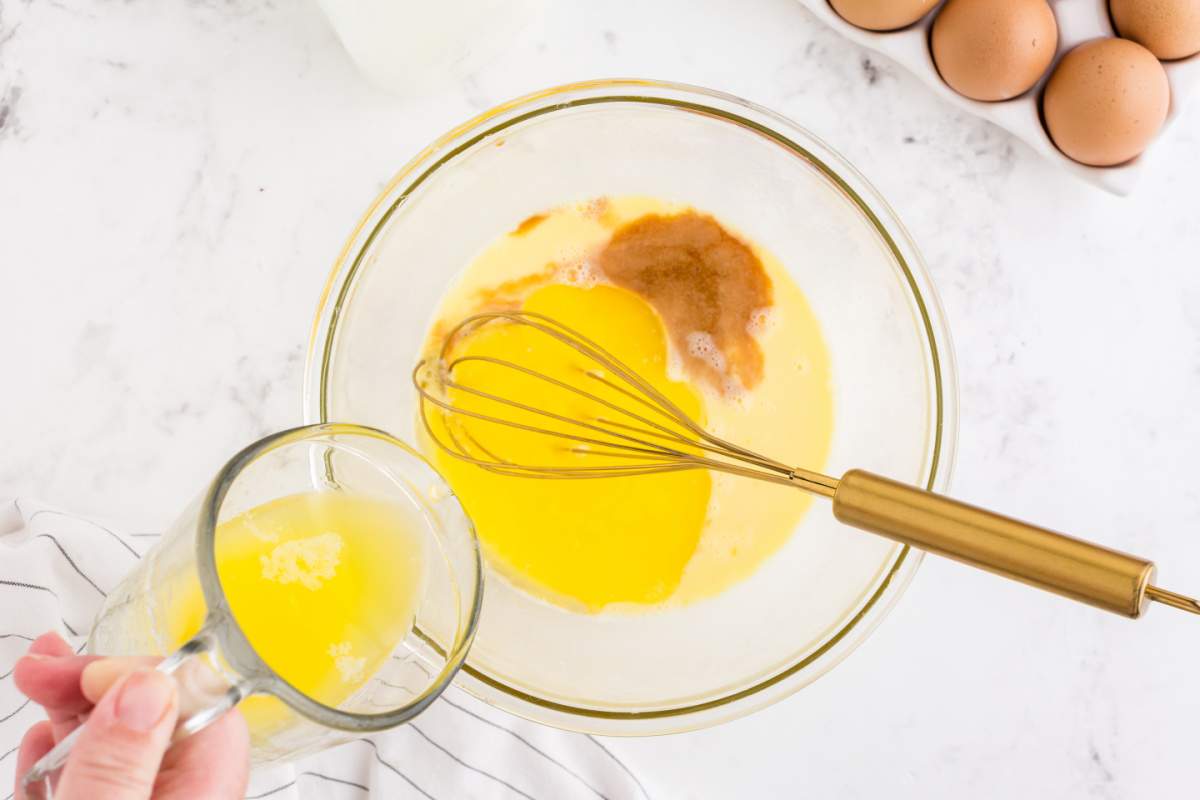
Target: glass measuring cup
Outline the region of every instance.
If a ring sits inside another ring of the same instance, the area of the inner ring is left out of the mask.
[[[481,602],[482,576],[479,547],[471,522],[441,477],[410,447],[381,430],[346,424],[319,424],[282,431],[255,442],[235,455],[106,600],[89,635],[87,651],[99,655],[164,655],[157,669],[174,676],[179,686],[180,714],[175,740],[198,731],[247,697],[256,705],[251,726],[251,761],[258,764],[284,760],[404,723],[423,711],[448,685],[462,663],[475,632]],[[217,565],[217,544],[221,524],[272,501],[310,492],[343,492],[383,501],[401,514],[419,545],[421,571],[412,624],[369,678],[339,705],[326,705],[292,685],[266,663],[238,622],[223,588]],[[63,765],[81,727],[48,752],[22,780],[29,797],[49,796],[50,777]],[[203,601],[203,621],[197,633],[179,642],[179,621],[182,605],[194,600],[198,591]]]

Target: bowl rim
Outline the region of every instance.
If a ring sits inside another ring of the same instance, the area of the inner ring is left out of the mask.
[[[646,79],[617,78],[577,82],[537,91],[501,104],[451,129],[419,152],[382,189],[355,226],[336,259],[321,294],[306,356],[303,395],[305,422],[331,422],[326,394],[330,365],[343,308],[373,242],[393,214],[423,182],[456,157],[486,139],[541,115],[608,103],[642,103],[716,118],[749,130],[776,143],[808,163],[853,204],[880,237],[903,274],[904,282],[919,318],[934,400],[923,487],[932,491],[946,491],[953,466],[957,436],[957,383],[952,344],[941,305],[922,257],[894,211],[856,168],[811,132],[779,114],[735,96],[697,86]],[[607,735],[649,735],[694,730],[754,712],[795,692],[828,672],[864,641],[895,604],[914,575],[924,554],[904,545],[859,608],[817,646],[778,672],[749,686],[706,701],[646,711],[606,710],[573,705],[534,696],[472,667],[469,656],[454,682],[488,703],[534,721],[583,732]]]

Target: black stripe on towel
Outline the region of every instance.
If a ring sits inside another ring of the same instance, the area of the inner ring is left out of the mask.
[[[373,741],[369,739],[360,739],[355,741],[368,745],[373,749],[377,762],[397,775],[416,791],[429,800],[438,800],[436,798],[420,786],[412,779],[398,768],[384,759],[379,752],[378,745]]]
[[[486,718],[450,700],[443,694],[440,699],[445,703],[485,724],[504,732],[516,739],[531,750],[548,760],[576,779],[584,786],[603,800],[610,800],[605,795],[587,782],[583,777],[563,763],[536,746],[516,732]]]
[[[27,698],[23,703],[7,715],[0,719],[0,723],[3,723],[14,717],[26,707],[28,706],[31,701]]]
[[[6,579],[0,579],[0,585],[5,585],[17,588],[36,590],[48,593],[57,599],[60,599],[58,594],[50,588],[44,586]],[[79,636],[78,632],[64,619],[59,618],[68,632],[73,636]]]
[[[291,781],[260,794],[246,796],[245,800],[258,800],[277,793],[294,785],[298,782],[301,777],[308,776],[322,779],[326,781],[342,784],[354,787],[364,791],[369,791],[368,786],[351,781],[310,771],[305,771],[297,774],[296,778]]]
[[[40,509],[25,519],[27,525],[39,516],[46,514],[50,514],[85,523],[103,531],[116,541],[125,549],[136,558],[141,559],[139,553],[120,536],[111,530],[90,520],[65,512],[54,509]],[[19,500],[15,504],[20,512]]]
[[[496,782],[506,787],[515,793],[530,800],[537,800],[532,796],[512,784],[482,769],[465,762],[445,747],[435,741],[426,734],[414,723],[409,723],[408,728],[414,731],[429,743],[461,766]]]
[[[33,638],[22,634],[14,633],[5,633],[0,635],[0,639],[15,638],[23,640],[31,643],[36,640]],[[15,661],[12,666],[7,672],[0,676],[0,681],[10,677],[15,669]],[[17,661],[20,657],[19,655]]]
[[[650,796],[644,786],[633,771],[619,758],[596,738],[589,734],[585,734],[587,739],[591,741],[598,747],[624,771],[634,782],[644,797],[650,800]]]
[[[67,552],[57,538],[50,534],[44,533],[36,534],[33,538],[45,538],[50,540],[74,570],[78,574],[89,584],[103,597],[107,598],[107,593],[97,585],[93,579],[84,572]]]

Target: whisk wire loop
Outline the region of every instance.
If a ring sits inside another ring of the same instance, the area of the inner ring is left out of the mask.
[[[643,475],[697,469],[707,469],[793,485],[803,472],[710,434],[674,402],[603,347],[575,329],[542,314],[523,311],[492,311],[468,316],[448,333],[436,358],[419,362],[411,377],[418,392],[422,425],[435,444],[452,456],[500,474],[530,477],[581,479]],[[456,344],[464,337],[489,324],[522,325],[568,347],[592,363],[579,371],[582,377],[646,409],[644,414],[590,390],[507,359],[480,355],[453,356]],[[541,465],[518,463],[490,452],[463,424],[463,418],[573,443],[570,453],[601,456],[619,463]],[[571,416],[480,388],[455,378],[465,364],[481,364],[518,373],[596,405],[603,415]],[[492,414],[450,399],[456,394],[486,401]],[[440,436],[429,416],[431,407],[441,412],[445,436]],[[501,409],[531,416],[527,421],[498,413]]]

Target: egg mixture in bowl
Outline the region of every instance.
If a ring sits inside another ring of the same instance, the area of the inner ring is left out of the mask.
[[[829,669],[864,638],[900,593],[920,559],[903,546],[837,525],[828,509],[794,488],[698,470],[606,480],[544,480],[493,475],[442,453],[420,424],[411,371],[461,318],[481,310],[518,308],[550,315],[600,342],[715,434],[790,464],[835,474],[854,466],[871,469],[932,489],[945,488],[954,432],[954,375],[938,305],[913,247],[883,202],[849,166],[807,133],[771,113],[704,90],[644,82],[601,82],[554,89],[502,106],[447,135],[411,163],[386,189],[349,241],[326,290],[309,357],[306,408],[311,418],[375,425],[418,442],[463,502],[484,544],[489,570],[480,629],[459,684],[496,705],[549,724],[601,733],[657,733],[698,727],[747,712],[794,691]],[[552,375],[564,365],[519,328],[483,328],[457,345],[465,354],[510,357]],[[487,442],[507,454],[538,446],[491,430]],[[480,377],[499,393],[519,393],[523,387]]]
[[[549,316],[600,343],[713,434],[754,450],[784,453],[797,464],[825,464],[832,432],[832,398],[828,356],[818,325],[801,292],[775,259],[698,210],[647,197],[600,197],[534,214],[495,242],[470,264],[436,313],[426,354],[437,359],[448,329],[472,313],[516,308]],[[653,604],[680,604],[715,595],[749,575],[786,540],[813,499],[806,494],[735,476],[696,470],[604,480],[533,480],[496,474],[454,457],[424,436],[425,450],[464,503],[496,568],[506,579],[550,601],[581,611],[642,613]],[[585,389],[577,362],[563,346],[526,327],[491,327],[459,339],[455,357],[511,359],[546,376]],[[454,419],[450,430],[435,413],[435,434],[448,443],[455,429],[505,461],[540,465],[589,463],[597,454],[572,455],[558,440],[472,420]],[[457,380],[541,409],[586,421],[597,410],[550,384],[486,361],[462,368]],[[488,400],[459,395],[450,400],[475,411],[513,418]],[[545,417],[523,415],[516,421],[547,428]],[[634,414],[646,410],[620,396],[612,398]]]

